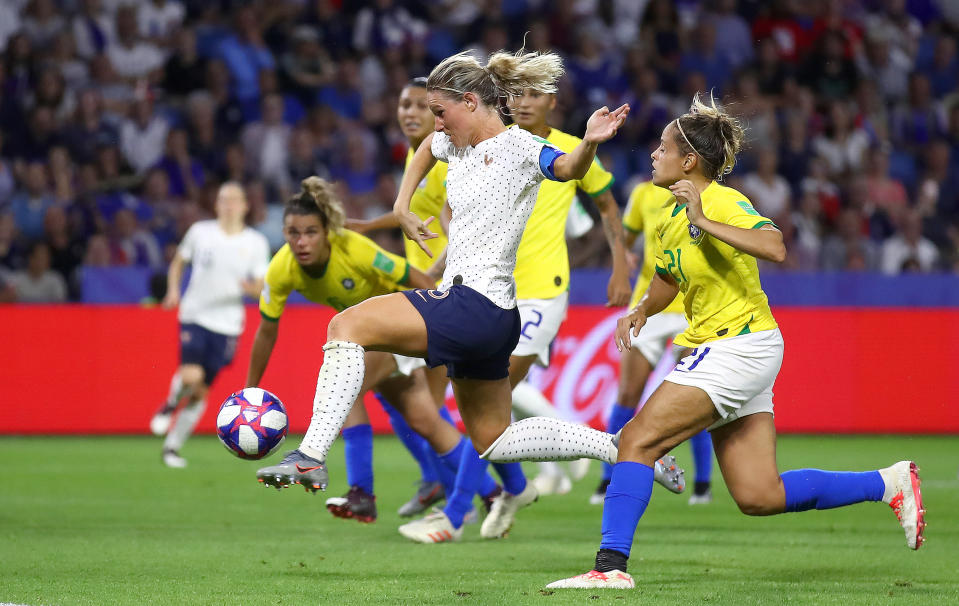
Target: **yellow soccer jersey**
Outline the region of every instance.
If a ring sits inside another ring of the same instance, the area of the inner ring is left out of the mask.
[[[577,189],[595,197],[609,189],[614,181],[613,175],[604,169],[599,159],[595,158],[585,176],[579,180],[562,182],[545,180],[541,184],[533,211],[528,221],[518,249],[514,277],[516,284],[516,295],[518,299],[551,299],[565,292],[569,286],[569,262],[565,234],[566,219]],[[581,139],[552,128],[547,141],[562,151],[569,153],[580,143]]]
[[[308,275],[298,263],[287,243],[275,254],[268,267],[260,300],[260,314],[271,320],[278,320],[282,314],[289,295],[295,289],[311,302],[329,305],[339,311],[372,297],[402,290],[409,277],[409,264],[405,259],[384,250],[363,235],[344,229],[330,235],[331,251],[329,261],[319,276]]]
[[[423,220],[431,216],[436,217],[429,227],[439,236],[425,241],[427,246],[434,255],[431,259],[417,244],[408,238],[404,238],[406,256],[410,264],[415,268],[425,272],[435,261],[438,256],[447,247],[447,238],[440,225],[440,216],[446,200],[446,182],[448,166],[446,162],[437,162],[424,178],[418,185],[412,196],[410,204],[410,210]],[[415,151],[411,148],[408,152],[405,167],[409,166]]]
[[[684,297],[684,308],[690,328],[675,339],[677,345],[696,347],[708,341],[776,328],[777,324],[771,313],[767,298],[761,286],[756,258],[702,232],[687,220],[685,205],[680,205],[674,200],[656,228],[657,252],[655,272],[671,275],[677,282]],[[774,223],[760,215],[741,192],[712,182],[701,195],[705,215],[711,220],[746,229],[757,229]]]
[[[647,232],[644,236],[644,250],[640,274],[635,286],[629,306],[630,309],[636,306],[648,288],[654,273],[657,249],[655,230],[663,214],[671,210],[672,193],[667,189],[656,186],[649,180],[637,185],[631,193],[623,218],[623,228],[634,234]],[[678,295],[661,313],[684,313],[682,295]]]

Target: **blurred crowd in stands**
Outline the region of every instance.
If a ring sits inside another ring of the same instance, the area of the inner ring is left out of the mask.
[[[251,209],[249,220],[277,247],[282,244],[282,203],[307,175],[317,174],[336,182],[350,217],[371,217],[391,209],[407,149],[395,119],[396,97],[409,78],[426,75],[440,59],[467,47],[482,57],[500,48],[561,52],[567,69],[551,124],[577,135],[594,108],[630,102],[633,111],[618,137],[600,148],[600,157],[617,178],[614,194],[623,206],[633,185],[649,177],[650,153],[666,123],[687,109],[695,91],[711,91],[748,124],[748,147],[727,182],[747,194],[761,213],[774,218],[786,236],[790,257],[777,271],[959,272],[959,2],[952,0],[85,0],[1,0],[0,5],[0,300],[61,301],[79,298],[79,271],[85,266],[143,265],[163,272],[179,239],[193,221],[210,217],[218,185],[232,179],[245,185]],[[601,266],[609,262],[598,227],[572,249],[574,265]],[[382,244],[399,250],[398,233],[377,235]]]

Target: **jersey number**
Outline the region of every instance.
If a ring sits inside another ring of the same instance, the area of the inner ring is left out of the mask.
[[[667,249],[663,252],[670,257],[670,261],[666,269],[675,279],[683,281],[688,281],[682,270],[681,263],[681,248],[677,248],[675,251]],[[678,270],[679,276],[677,276],[673,271],[674,266]]]

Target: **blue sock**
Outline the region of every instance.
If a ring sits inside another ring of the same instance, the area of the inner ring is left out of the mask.
[[[466,447],[462,449],[462,454],[456,479],[455,488],[452,495],[447,497],[447,503],[443,510],[456,529],[462,526],[464,517],[473,507],[472,500],[478,489],[489,465],[488,461],[479,458],[479,454],[469,441],[464,438]]]
[[[493,463],[493,466],[503,483],[503,490],[511,494],[517,495],[523,492],[526,488],[527,482],[520,463]]]
[[[456,446],[448,452],[438,455],[440,464],[439,469],[440,480],[443,485],[447,500],[451,499],[455,489],[456,480],[462,457],[464,448],[471,447],[470,442],[464,436]]]
[[[477,493],[481,497],[485,497],[495,491],[500,486],[488,471],[482,477],[479,489]]]
[[[628,558],[638,522],[648,505],[651,496],[654,477],[654,471],[652,467],[640,463],[630,462],[620,462],[615,465],[610,483],[607,489],[603,512],[601,549],[610,549],[622,553]]]
[[[410,427],[400,412],[387,402],[381,394],[375,392],[375,396],[388,416],[392,428],[403,444],[416,461],[420,468],[423,482],[433,482],[439,479],[430,459],[425,453],[426,449],[432,450],[427,441]]]
[[[712,463],[712,455],[713,451],[712,446],[711,437],[708,431],[704,430],[690,439],[690,443],[694,461],[695,469],[695,478],[694,480],[696,484],[709,484],[711,481]]]
[[[350,486],[359,486],[370,494],[374,494],[373,490],[374,478],[372,461],[373,457],[373,435],[371,425],[363,424],[344,429],[342,435],[344,440],[347,481]]]
[[[607,423],[607,432],[613,434],[617,433],[635,415],[636,409],[625,407],[618,404],[614,404],[611,410]],[[608,463],[603,463],[603,471],[602,480],[610,480],[612,473],[613,466]]]
[[[885,485],[878,471],[860,472],[836,472],[811,469],[785,471],[781,476],[784,485],[786,501],[786,512],[795,512],[813,509],[829,509],[866,501],[881,501],[884,493]]]

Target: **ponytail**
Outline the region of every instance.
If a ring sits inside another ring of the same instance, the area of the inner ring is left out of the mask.
[[[284,216],[291,214],[304,215],[317,215],[327,232],[335,232],[341,230],[345,221],[345,214],[341,203],[336,197],[333,185],[327,181],[317,176],[311,176],[301,182],[301,192],[289,199],[285,205]]]
[[[699,156],[704,176],[708,178],[718,180],[732,171],[736,161],[736,156],[743,146],[745,131],[737,119],[726,113],[722,107],[717,105],[711,92],[708,105],[701,101],[697,92],[688,112],[675,120],[678,134],[676,141],[681,154],[693,153]]]
[[[494,53],[484,67],[466,50],[446,59],[434,68],[427,80],[427,90],[442,91],[455,98],[459,98],[467,92],[474,92],[486,106],[498,108],[511,97],[521,96],[526,88],[549,94],[557,92],[556,82],[562,77],[564,70],[560,57],[554,53],[526,52],[522,49],[514,54],[502,51]]]

